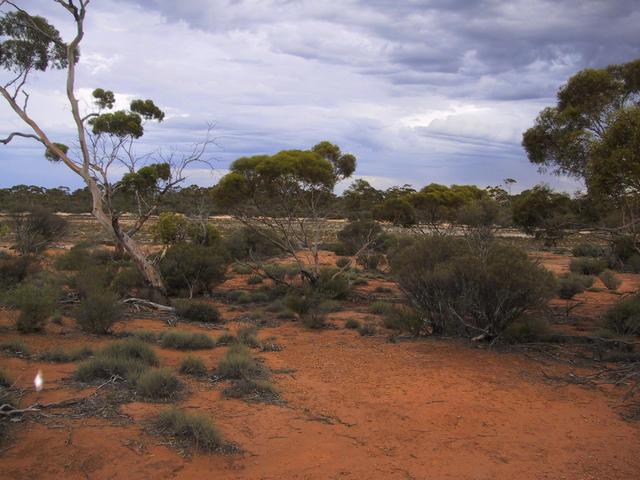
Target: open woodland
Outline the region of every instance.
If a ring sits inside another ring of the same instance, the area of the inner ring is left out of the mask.
[[[493,186],[426,184],[378,189],[363,179],[354,179],[360,160],[330,141],[236,159],[215,186],[185,186],[189,167],[212,168],[213,125],[188,151],[139,155],[135,147],[149,125],[163,122],[166,113],[150,99],[132,99],[127,109],[117,109],[114,91],[96,87],[87,112],[79,106],[74,82],[89,0],[57,0],[75,31],[67,41],[46,18],[28,13],[13,2],[2,1],[0,60],[6,78],[0,92],[24,129],[6,134],[5,149],[17,138],[42,143],[43,159],[79,176],[86,187],[74,190],[23,185],[0,189],[0,477],[10,479],[214,478],[219,479],[638,479],[640,471],[640,60],[580,71],[558,88],[557,102],[542,111],[521,142],[532,164],[584,181],[586,192],[569,195],[542,184],[514,194],[514,178]],[[58,69],[66,79],[66,100],[77,131],[73,146],[53,141],[30,115],[27,79],[31,73]]]

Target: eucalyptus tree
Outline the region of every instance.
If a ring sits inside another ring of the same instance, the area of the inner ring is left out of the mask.
[[[161,122],[166,114],[151,100],[134,99],[127,109],[113,111],[117,99],[112,91],[99,88],[93,91],[94,111],[82,112],[76,89],[76,67],[80,57],[80,46],[85,34],[85,20],[90,0],[53,0],[69,14],[74,26],[72,39],[66,43],[57,29],[44,18],[30,13],[13,1],[1,0],[0,6],[10,9],[0,17],[0,64],[6,75],[0,86],[0,94],[28,130],[12,132],[0,142],[7,144],[20,136],[43,144],[46,160],[60,163],[82,178],[91,196],[91,211],[98,222],[113,238],[118,248],[127,252],[151,286],[163,293],[165,288],[158,268],[145,254],[133,237],[156,209],[161,198],[183,181],[185,167],[194,162],[207,161],[204,157],[206,148],[212,141],[209,136],[202,142],[193,146],[193,150],[182,156],[158,154],[158,159],[152,159],[149,155],[137,156],[134,142],[144,134],[145,123],[149,121]],[[31,73],[60,70],[66,73],[66,94],[75,130],[74,148],[54,140],[29,112],[29,93],[26,89]],[[134,196],[137,207],[137,218],[134,226],[127,230],[120,222],[120,213],[113,202],[117,193]],[[127,172],[120,182],[112,179],[115,165],[124,166]]]
[[[323,230],[327,227],[324,221],[334,205],[334,188],[337,182],[351,176],[356,169],[356,159],[353,155],[341,153],[339,147],[328,142],[321,142],[309,150],[285,150],[272,155],[261,155],[239,158],[231,164],[229,173],[222,178],[213,190],[214,199],[219,205],[229,209],[234,216],[253,231],[284,252],[292,256],[297,264],[300,274],[313,285],[320,279],[319,254]]]

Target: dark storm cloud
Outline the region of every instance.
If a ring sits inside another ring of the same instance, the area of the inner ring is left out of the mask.
[[[552,102],[557,88],[571,75],[584,67],[599,67],[640,57],[640,8],[636,0],[578,1],[417,0],[413,1],[369,0],[312,1],[258,0],[119,0],[91,3],[79,71],[79,85],[83,99],[97,86],[113,89],[122,101],[139,96],[155,99],[168,112],[165,123],[150,127],[140,145],[141,152],[165,148],[185,149],[203,137],[207,122],[215,122],[219,147],[212,151],[222,169],[237,156],[276,151],[285,148],[306,148],[326,138],[359,156],[358,174],[381,186],[409,182],[420,185],[430,182],[496,184],[506,177],[518,178],[521,188],[545,179],[558,188],[573,189],[577,184],[537,175],[520,146],[521,132],[531,125],[540,109]],[[73,137],[60,76],[37,75],[30,84],[33,112],[55,138],[66,141]],[[41,148],[24,143],[14,156],[8,148],[0,149],[0,185],[35,182],[43,178],[59,184],[66,177],[60,167],[41,163]],[[72,32],[63,12],[49,0],[23,2],[53,20],[67,37]],[[0,111],[0,131],[15,130],[16,118],[5,108]],[[211,184],[211,177],[195,171],[192,180]]]

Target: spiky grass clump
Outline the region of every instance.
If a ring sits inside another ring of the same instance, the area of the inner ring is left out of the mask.
[[[214,323],[218,323],[222,320],[219,311],[212,305],[201,301],[185,300],[176,301],[176,312],[180,317],[193,322]]]
[[[141,373],[135,381],[136,391],[138,395],[147,400],[164,401],[172,399],[176,397],[182,387],[180,382],[169,370],[156,368],[149,369]]]
[[[223,390],[223,395],[228,398],[239,398],[250,401],[270,402],[274,402],[278,400],[279,396],[278,392],[268,380],[259,380],[247,378],[243,378],[233,382],[233,383]]]
[[[192,355],[188,355],[183,358],[179,369],[180,373],[193,376],[205,376],[207,372],[206,366],[202,360],[198,357]]]
[[[261,374],[262,370],[260,366],[253,357],[247,347],[242,344],[233,344],[219,363],[216,370],[217,375],[222,378],[227,379],[253,378]]]
[[[159,413],[153,420],[153,424],[160,434],[171,438],[183,444],[204,452],[211,452],[221,449],[224,445],[221,435],[212,420],[203,414],[191,413],[174,407]]]
[[[20,356],[29,355],[30,351],[27,345],[23,341],[18,339],[6,341],[0,344],[0,351],[16,356]]]
[[[259,342],[257,338],[257,327],[253,325],[248,325],[238,329],[236,335],[238,341],[243,344],[251,348],[255,348],[259,346]]]
[[[110,343],[99,352],[99,356],[103,357],[107,357],[127,359],[138,360],[149,366],[157,366],[159,362],[157,356],[152,348],[146,343],[138,339],[132,338],[129,338],[115,342]]]
[[[209,349],[214,347],[215,343],[213,339],[207,335],[202,333],[181,331],[170,331],[161,336],[161,346],[164,348],[171,348],[181,350],[186,350]]]
[[[58,346],[55,350],[42,352],[38,357],[41,360],[56,363],[67,363],[87,359],[93,355],[93,350],[88,347],[84,347],[68,350]]]
[[[351,318],[350,318],[345,321],[345,328],[350,329],[355,329],[353,330],[360,328],[361,324],[358,320]]]

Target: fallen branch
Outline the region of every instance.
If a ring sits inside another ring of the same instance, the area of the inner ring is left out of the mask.
[[[120,303],[127,305],[131,305],[135,307],[142,307],[162,311],[162,312],[175,313],[175,308],[170,306],[160,304],[143,299],[137,298],[128,298],[120,301]]]

